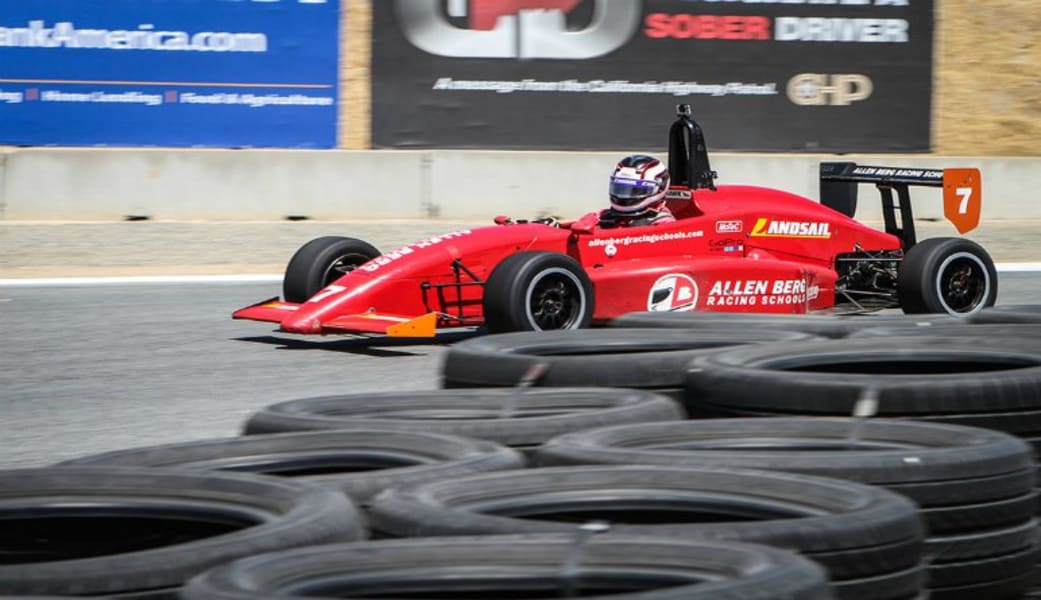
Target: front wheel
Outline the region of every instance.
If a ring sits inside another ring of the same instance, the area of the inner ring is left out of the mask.
[[[331,283],[368,261],[380,255],[379,249],[359,239],[335,236],[325,236],[310,241],[298,249],[289,262],[286,268],[283,283],[283,297],[288,302],[303,303]]]
[[[530,251],[516,253],[506,258],[493,269],[485,284],[483,306],[485,323],[489,332],[532,331],[585,328],[591,323],[593,311],[593,293],[591,281],[579,263],[567,255],[551,252]]]
[[[897,293],[903,311],[908,314],[923,313],[947,313],[959,316],[970,315],[995,304],[997,293],[997,276],[994,264],[988,253],[976,243],[963,238],[931,238],[918,243],[907,252],[899,267],[897,281]]]

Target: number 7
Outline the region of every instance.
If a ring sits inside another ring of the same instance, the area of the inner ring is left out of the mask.
[[[956,187],[956,193],[961,199],[958,210],[958,214],[966,214],[968,210],[968,204],[971,198],[973,190],[971,187]]]

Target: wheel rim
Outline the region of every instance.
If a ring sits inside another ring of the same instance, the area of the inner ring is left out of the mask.
[[[585,308],[586,296],[582,284],[574,274],[564,269],[554,268],[542,272],[534,278],[528,288],[526,295],[527,319],[535,330],[570,329],[579,327]]]
[[[988,270],[980,258],[968,252],[960,252],[947,257],[939,267],[936,283],[937,296],[946,312],[964,314],[975,312],[983,308],[989,295],[991,284]]]
[[[338,257],[327,267],[323,273],[321,285],[319,289],[323,288],[340,278],[354,270],[359,266],[370,260],[371,257],[358,253],[349,253]]]

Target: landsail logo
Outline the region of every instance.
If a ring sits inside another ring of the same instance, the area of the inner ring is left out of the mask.
[[[765,218],[759,218],[749,236],[754,237],[812,238],[819,239],[830,239],[832,234],[830,228],[830,224],[825,222],[784,221]]]
[[[404,35],[413,45],[430,54],[454,58],[585,59],[601,56],[619,48],[629,40],[638,28],[642,13],[642,2],[610,0],[396,0],[395,7]],[[593,16],[588,26],[578,30],[569,30],[566,17],[584,2],[593,2]],[[456,26],[450,19],[463,19],[467,27]]]

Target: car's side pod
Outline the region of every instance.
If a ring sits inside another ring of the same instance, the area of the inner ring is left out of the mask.
[[[937,169],[865,166],[850,162],[821,162],[820,167],[820,203],[850,217],[854,216],[857,204],[857,185],[861,183],[874,183],[881,193],[885,231],[899,238],[905,251],[917,243],[912,207],[908,188],[913,185],[943,188],[944,216],[963,234],[975,228],[979,223],[981,211],[981,174],[978,168]],[[893,191],[898,195],[894,201]],[[899,224],[896,218],[899,211]]]

